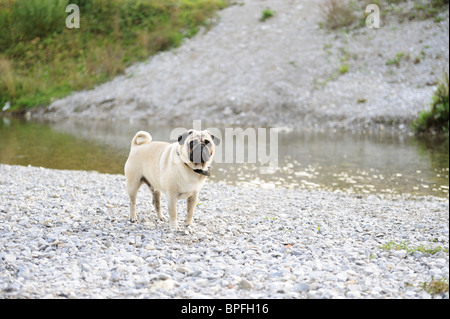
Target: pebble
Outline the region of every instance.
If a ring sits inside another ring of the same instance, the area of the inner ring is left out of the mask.
[[[58,170],[30,167],[0,165],[0,298],[127,298],[131,296],[145,298],[306,298],[332,299],[337,298],[448,298],[448,293],[436,296],[423,291],[423,283],[449,277],[449,255],[444,250],[434,254],[401,250],[387,251],[380,247],[389,242],[406,243],[411,247],[423,246],[448,248],[448,200],[432,197],[408,199],[398,195],[394,197],[379,196],[370,199],[337,193],[297,190],[242,188],[208,181],[200,194],[202,205],[195,210],[193,227],[188,234],[182,229],[171,232],[167,222],[157,221],[149,193],[139,192],[137,212],[147,217],[134,225],[128,221],[129,204],[124,175],[111,175],[92,172]],[[180,221],[184,218],[185,203],[179,201]],[[162,197],[163,214],[167,215],[167,202]],[[316,225],[323,225],[319,232]],[[276,217],[269,221],[266,216]]]
[[[405,258],[407,255],[408,254],[406,250],[399,250],[397,251],[393,251],[392,254],[394,256],[401,259]]]
[[[253,286],[251,282],[246,279],[242,279],[239,283],[239,287],[242,289],[253,289]]]
[[[300,283],[296,285],[295,290],[295,291],[302,292],[308,292],[310,290],[310,286],[306,283]]]
[[[348,276],[347,272],[343,271],[345,272],[341,272],[336,275],[336,276],[338,280],[338,281],[345,282],[347,281],[348,277]]]
[[[346,295],[347,298],[357,299],[361,298],[361,293],[359,291],[353,290],[351,290],[347,292]]]
[[[184,274],[186,274],[192,271],[188,268],[180,266],[179,268],[178,266],[176,270],[181,273]]]
[[[3,260],[7,263],[14,263],[16,261],[16,257],[15,256],[10,254],[6,254],[5,256],[4,254]]]

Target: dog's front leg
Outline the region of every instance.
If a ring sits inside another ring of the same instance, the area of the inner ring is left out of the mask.
[[[177,215],[177,210],[176,212],[177,206],[177,198],[175,195],[171,194],[169,194],[168,197],[168,205],[169,215],[170,221],[169,219],[169,224],[171,228],[176,229],[178,228]]]
[[[185,224],[189,226],[189,225],[192,226],[192,220],[194,212],[198,199],[198,193],[194,193],[194,194],[188,197],[187,200],[187,216],[185,222]]]

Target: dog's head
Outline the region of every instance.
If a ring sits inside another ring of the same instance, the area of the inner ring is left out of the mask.
[[[216,137],[206,130],[202,131],[188,130],[178,137],[178,142],[180,145],[180,155],[185,163],[186,163],[193,168],[198,169],[198,168],[203,169],[210,166],[211,162],[212,162],[215,150],[215,146],[220,145],[220,139]]]

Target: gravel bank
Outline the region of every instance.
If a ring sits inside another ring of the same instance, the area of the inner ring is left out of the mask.
[[[55,101],[47,108],[34,110],[34,117],[50,120],[60,120],[65,118],[94,119],[146,120],[150,122],[190,121],[200,119],[209,122],[240,125],[305,126],[356,129],[376,126],[380,123],[405,128],[424,106],[429,104],[437,80],[448,67],[449,24],[448,13],[439,24],[432,19],[400,23],[393,19],[385,19],[385,11],[381,12],[383,24],[380,29],[359,28],[348,33],[328,30],[318,27],[325,17],[319,1],[295,0],[241,0],[238,5],[233,5],[220,12],[216,23],[208,32],[204,32],[185,42],[180,48],[161,53],[131,67],[121,76],[92,90],[79,92],[60,100]],[[262,11],[268,7],[275,12],[275,16],[261,23]],[[395,59],[398,55],[402,56],[398,64],[387,65],[388,61]],[[339,71],[344,63],[348,66],[346,72]]]
[[[40,168],[0,165],[0,298],[282,298],[432,298],[422,287],[423,282],[449,277],[449,254],[443,251],[433,254],[416,251],[411,254],[404,250],[383,251],[379,246],[392,241],[399,243],[407,241],[409,247],[449,247],[449,229],[448,200],[433,198],[390,198],[351,196],[336,193],[240,188],[219,184],[207,183],[200,196],[194,219],[194,229],[169,230],[167,223],[156,221],[154,211],[137,225],[128,222],[128,203],[124,176],[78,171],[63,171]],[[138,212],[152,211],[150,192],[143,188],[138,195]],[[449,298],[447,293],[433,297]],[[185,204],[180,202],[179,209],[183,211]]]

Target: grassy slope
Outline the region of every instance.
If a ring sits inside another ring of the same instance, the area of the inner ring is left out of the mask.
[[[227,4],[225,0],[65,0],[0,0],[0,111],[6,102],[10,102],[12,110],[49,104],[53,99],[60,98],[76,90],[88,89],[113,77],[124,72],[125,68],[134,62],[142,60],[159,51],[178,46],[185,37],[193,36],[201,25]],[[67,29],[65,25],[66,18],[69,14],[64,11],[68,3],[79,5],[80,11],[80,28]]]

